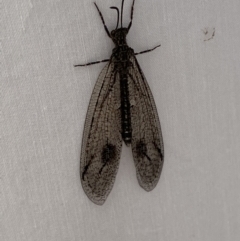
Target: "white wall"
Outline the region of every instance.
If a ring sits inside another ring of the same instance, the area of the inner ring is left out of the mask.
[[[104,59],[110,56],[113,45],[105,32],[92,0],[5,0],[3,4],[3,35],[2,39],[3,67],[1,85],[1,159],[0,164],[1,206],[0,236],[3,241],[134,241],[231,241],[240,240],[240,194],[239,189],[240,173],[240,0],[136,0],[133,24],[128,37],[129,44],[136,52],[153,47],[161,42],[161,47],[150,53],[137,57],[146,76],[153,93],[160,117],[165,147],[165,163],[160,181],[152,192],[146,193],[137,183],[131,150],[123,146],[119,171],[112,192],[103,206],[98,206],[89,201],[82,189],[79,176],[79,162],[84,121],[90,96],[97,77],[104,64],[80,68],[73,68],[74,64]],[[102,11],[109,29],[114,29],[116,22],[116,13],[108,8],[113,5],[120,6],[121,0],[97,0],[97,4]],[[125,0],[124,25],[129,23],[131,0]],[[208,41],[203,41],[210,37],[214,27],[216,35]],[[205,37],[204,29],[210,31]]]

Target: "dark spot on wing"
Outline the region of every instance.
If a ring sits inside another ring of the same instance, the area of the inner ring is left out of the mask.
[[[86,165],[84,168],[82,175],[82,180],[86,180],[85,179],[84,177],[87,172],[90,165],[91,165],[92,159],[95,157],[92,155],[89,163],[87,164]]]
[[[139,157],[142,158],[145,156],[146,156],[147,148],[145,143],[141,140],[137,142],[136,147],[136,152]]]
[[[101,174],[103,169],[109,162],[114,161],[114,158],[115,160],[117,154],[116,151],[116,146],[113,145],[108,143],[109,144],[107,144],[103,147],[101,156],[102,158],[102,162],[103,164],[100,170],[99,169],[99,174]]]
[[[82,180],[86,181],[85,180],[85,175],[89,167],[89,164],[87,164],[84,168],[82,175]]]
[[[116,146],[115,146],[111,144],[107,144],[103,147],[102,154],[102,162],[105,164],[114,159],[115,159],[116,155]]]
[[[158,147],[156,143],[154,141],[153,143],[154,145],[157,150],[162,161],[163,161],[163,157],[164,159],[162,149]]]

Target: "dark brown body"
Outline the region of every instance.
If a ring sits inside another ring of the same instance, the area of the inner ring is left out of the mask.
[[[119,45],[113,49],[112,57],[111,58],[114,63],[114,65],[116,76],[119,75],[120,83],[121,108],[121,129],[122,139],[128,147],[131,143],[132,134],[131,119],[131,108],[129,96],[129,69],[132,68],[132,63],[129,59],[134,55],[134,51],[127,45],[125,37],[126,29],[121,29],[121,28],[117,30],[116,35],[118,36],[121,41],[116,41],[115,43]]]

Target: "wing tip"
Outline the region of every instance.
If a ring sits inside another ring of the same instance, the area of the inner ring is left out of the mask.
[[[159,180],[159,177],[156,181],[155,179],[154,182],[149,184],[144,183],[138,180],[139,184],[145,191],[149,192],[153,190],[157,185]]]
[[[87,189],[83,188],[86,195],[90,201],[91,201],[95,204],[101,206],[104,204],[108,196],[108,194],[103,196],[99,196],[92,192],[89,192],[89,189]]]

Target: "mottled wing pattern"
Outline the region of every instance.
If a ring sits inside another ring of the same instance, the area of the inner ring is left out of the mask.
[[[118,73],[113,71],[114,65],[113,63],[108,63],[104,68],[100,74],[94,88],[89,105],[85,123],[82,145],[80,168],[80,175],[83,188],[86,194],[95,204],[102,205],[105,201],[113,186],[118,169],[122,142],[121,134],[120,101],[120,90],[119,77]]]
[[[136,168],[137,176],[138,181],[141,187],[147,191],[150,191],[156,186],[160,176],[163,165],[164,157],[164,151],[163,142],[160,124],[155,103],[150,89],[142,71],[139,65],[135,56],[132,56],[130,60],[133,64],[129,71],[130,96],[131,104],[131,111],[132,133],[132,140],[131,144],[132,148],[133,156]]]

